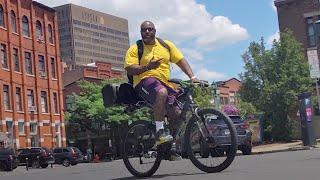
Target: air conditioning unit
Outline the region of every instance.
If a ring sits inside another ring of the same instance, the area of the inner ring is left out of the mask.
[[[35,106],[29,106],[29,111],[32,112],[36,112],[37,111],[37,107]]]
[[[37,37],[38,41],[43,42],[44,42],[44,37],[43,36],[39,36]]]
[[[46,73],[41,71],[39,73],[40,78],[41,77],[46,77]]]

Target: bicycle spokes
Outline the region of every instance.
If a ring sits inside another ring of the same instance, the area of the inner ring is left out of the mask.
[[[124,153],[127,157],[126,158],[128,161],[131,167],[136,171],[140,173],[148,172],[153,166],[155,162],[157,157],[157,153],[155,148],[154,147],[155,141],[155,137],[154,132],[150,129],[146,128],[146,126],[140,124],[131,128],[128,133],[124,143]]]

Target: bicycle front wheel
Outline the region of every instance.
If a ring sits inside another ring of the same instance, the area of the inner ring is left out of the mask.
[[[210,173],[220,172],[230,166],[234,159],[236,154],[237,148],[237,133],[232,121],[228,116],[221,112],[217,110],[213,109],[201,109],[198,113],[200,117],[194,116],[190,119],[187,125],[185,135],[185,146],[187,153],[188,151],[189,158],[196,167],[205,172]]]
[[[148,177],[153,175],[159,167],[161,162],[161,158],[160,155],[157,155],[157,150],[155,147],[155,126],[151,122],[145,121],[138,121],[131,124],[127,133],[124,140],[123,146],[122,157],[125,165],[128,170],[132,174],[137,177]]]

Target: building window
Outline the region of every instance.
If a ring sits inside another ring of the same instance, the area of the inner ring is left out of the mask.
[[[308,35],[309,47],[317,46],[316,45],[316,40],[315,31],[313,23],[313,19],[311,18],[307,18],[307,31]]]
[[[53,58],[51,58],[51,73],[53,78],[57,78],[56,75],[56,70],[55,59]]]
[[[10,95],[9,86],[7,85],[3,85],[3,96],[4,106],[5,110],[11,110]]]
[[[16,33],[17,33],[17,29],[16,16],[13,10],[12,12],[11,10],[10,15],[11,23],[12,31]]]
[[[53,36],[53,30],[51,25],[49,23],[48,27],[49,41],[49,43],[53,44],[54,43]]]
[[[23,16],[22,19],[22,25],[23,31],[23,35],[27,37],[30,37],[30,33],[29,24],[28,18],[25,16]]]
[[[2,44],[1,45],[0,49],[1,47],[1,53],[0,51],[1,55],[0,56],[2,64],[2,68],[8,69],[8,63],[7,56],[6,45]]]
[[[45,63],[44,56],[40,55],[38,56],[39,64],[39,69],[40,77],[45,77],[46,76],[45,73],[46,72]]]
[[[17,111],[22,111],[22,103],[21,92],[21,88],[17,87],[16,88],[16,97],[15,95],[16,101],[16,107]]]
[[[13,132],[13,122],[11,121],[6,121],[7,135],[7,136],[9,140],[9,144],[12,145],[13,143],[13,137],[14,139]]]
[[[42,26],[39,20],[37,20],[36,23],[36,35],[38,39],[42,39],[42,34],[43,36],[42,30]]]
[[[39,146],[37,132],[38,132],[37,129],[38,127],[36,122],[31,122],[30,125],[30,131],[31,139],[30,137],[31,141],[31,147],[37,147]]]
[[[19,135],[20,134],[25,134],[24,122],[18,122]]]
[[[32,75],[33,74],[32,67],[31,53],[27,52],[25,52],[25,67],[26,73]]]
[[[44,113],[48,113],[48,109],[47,98],[47,92],[45,91],[41,91],[41,111]]]
[[[58,104],[58,98],[57,93],[54,92],[53,95],[54,111],[57,115],[59,113]]]
[[[74,108],[75,101],[75,97],[72,95],[68,95],[66,98],[66,110],[68,111],[72,111]]]
[[[37,123],[35,122],[31,122],[30,125],[30,134],[34,135],[37,134]]]
[[[31,107],[35,105],[34,98],[34,91],[30,89],[29,90],[28,88],[27,93],[28,107]]]
[[[19,58],[18,49],[14,48],[13,49],[13,55],[14,67],[14,71],[19,72],[21,72],[20,67]]]
[[[1,4],[0,7],[0,26],[5,27],[4,14],[4,10]]]

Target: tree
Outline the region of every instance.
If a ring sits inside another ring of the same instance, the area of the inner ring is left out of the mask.
[[[120,105],[108,108],[105,108],[103,104],[103,100],[101,91],[103,87],[107,84],[119,84],[123,82],[123,80],[116,79],[114,80],[106,80],[99,83],[93,83],[86,81],[79,81],[77,85],[81,88],[81,92],[79,95],[73,94],[75,100],[73,109],[69,111],[69,121],[76,122],[80,124],[89,130],[94,131],[94,127],[92,122],[99,123],[99,122],[104,123],[105,121],[109,122],[113,122],[120,123],[123,121],[127,122],[129,120],[146,119],[150,119],[149,115],[145,109],[141,109],[136,111],[131,114],[124,113],[124,107]]]
[[[298,104],[297,95],[303,92],[307,92],[311,90],[311,79],[309,76],[308,64],[302,49],[301,44],[297,42],[290,31],[286,31],[280,35],[280,41],[274,41],[271,50],[266,50],[263,39],[261,39],[260,43],[252,42],[247,50],[242,57],[245,64],[245,72],[240,75],[242,82],[242,86],[239,93],[242,101],[250,103],[259,111],[263,112],[266,116],[270,118],[271,129],[274,140],[290,140],[292,130],[289,119],[289,114],[294,111],[297,111]]]

